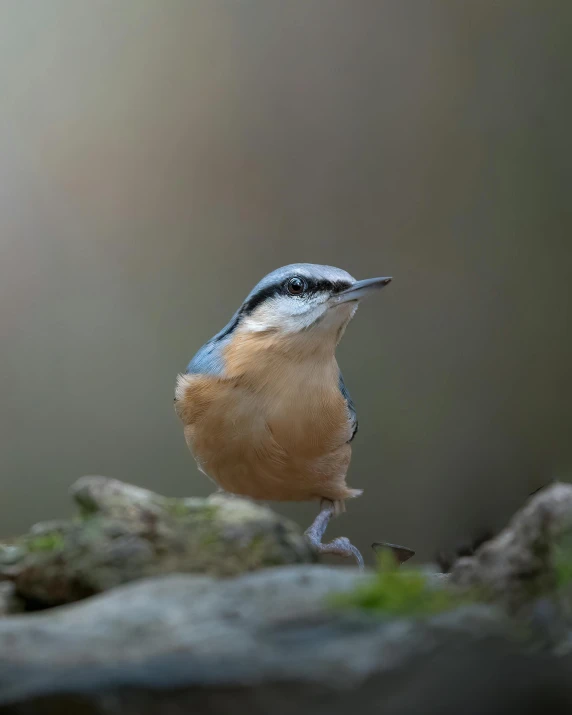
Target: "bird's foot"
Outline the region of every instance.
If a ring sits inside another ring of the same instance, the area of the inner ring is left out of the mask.
[[[364,569],[364,560],[359,550],[351,543],[347,537],[338,537],[330,542],[325,543],[317,542],[310,540],[315,549],[321,554],[332,554],[348,558],[354,557],[360,569]]]
[[[320,512],[311,526],[306,530],[305,535],[307,539],[317,552],[321,554],[332,554],[348,558],[355,558],[360,569],[364,569],[364,560],[359,550],[345,537],[338,537],[330,542],[322,543],[322,539],[329,522],[337,510],[334,502],[327,500],[322,500]]]

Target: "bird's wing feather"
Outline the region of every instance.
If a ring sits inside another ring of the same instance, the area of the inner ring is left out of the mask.
[[[339,388],[343,396],[346,401],[350,415],[352,433],[349,441],[351,442],[355,436],[358,430],[358,424],[357,415],[353,401],[347,388],[344,382],[343,377],[340,370],[339,377]]]
[[[239,312],[236,312],[227,325],[216,335],[199,349],[188,365],[186,371],[187,374],[208,374],[220,376],[224,376],[224,364],[223,351],[232,338],[232,335],[238,324],[239,316]]]
[[[222,354],[223,345],[219,342],[215,342],[212,340],[202,346],[189,363],[186,370],[186,374],[199,374],[222,375],[224,371],[224,364]]]

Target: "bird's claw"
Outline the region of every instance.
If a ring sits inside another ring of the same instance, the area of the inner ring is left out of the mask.
[[[322,539],[327,526],[335,511],[334,503],[328,500],[323,500],[321,506],[320,512],[310,527],[306,530],[305,535],[308,541],[319,554],[332,554],[347,558],[354,557],[360,570],[364,569],[364,560],[359,550],[353,546],[347,537],[338,537],[327,543],[322,543]]]
[[[360,570],[363,570],[364,566],[364,560],[359,550],[351,543],[347,537],[338,537],[330,542],[324,543],[313,541],[309,535],[307,535],[310,542],[316,551],[320,554],[329,554],[349,558],[354,557]]]

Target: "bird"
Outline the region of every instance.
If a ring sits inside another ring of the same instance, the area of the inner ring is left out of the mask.
[[[331,519],[345,511],[345,501],[362,495],[362,490],[348,487],[346,479],[358,423],[355,407],[336,359],[335,351],[361,300],[389,284],[392,277],[357,280],[344,270],[326,265],[299,263],[278,268],[264,277],[247,296],[226,326],[200,348],[185,370],[176,377],[174,408],[184,427],[184,437],[199,469],[223,492],[263,501],[319,501],[319,514],[304,534],[317,553],[354,558],[362,569],[364,562],[360,551],[344,536],[323,544],[323,536]]]

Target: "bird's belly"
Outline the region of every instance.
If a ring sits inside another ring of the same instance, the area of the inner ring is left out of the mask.
[[[351,456],[351,447],[347,442],[350,432],[344,404],[325,406],[323,400],[299,399],[289,403],[285,398],[275,403],[235,386],[214,400],[199,419],[184,428],[187,441],[200,469],[226,491],[258,499],[277,500],[307,500],[320,498],[343,499],[346,495],[345,477]]]

